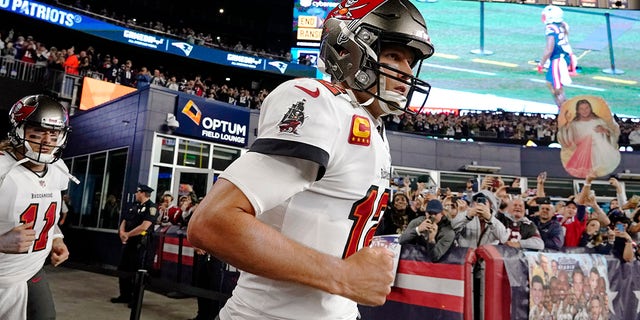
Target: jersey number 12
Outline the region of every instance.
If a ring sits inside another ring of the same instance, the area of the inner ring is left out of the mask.
[[[387,207],[389,196],[389,189],[385,189],[378,198],[379,191],[377,186],[371,186],[363,198],[354,203],[350,212],[349,219],[354,220],[343,254],[343,260],[358,251],[362,242],[362,246],[368,246],[375,233],[381,214]],[[376,223],[365,230],[369,221]]]

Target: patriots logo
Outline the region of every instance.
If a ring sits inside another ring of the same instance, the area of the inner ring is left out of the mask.
[[[171,45],[181,50],[188,57],[193,49],[193,45],[183,42],[172,42]]]
[[[288,64],[280,61],[272,61],[267,64],[276,68],[282,73],[284,74],[288,66]]]

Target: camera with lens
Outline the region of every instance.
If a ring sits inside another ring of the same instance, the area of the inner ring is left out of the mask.
[[[478,203],[486,204],[486,197],[482,196],[477,196],[475,200],[477,204]]]

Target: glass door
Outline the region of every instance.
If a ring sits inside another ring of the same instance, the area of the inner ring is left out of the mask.
[[[213,170],[201,169],[175,169],[175,173],[172,188],[174,196],[178,197],[182,195],[186,195],[191,189],[195,193],[197,197],[204,197],[211,187],[213,182]]]

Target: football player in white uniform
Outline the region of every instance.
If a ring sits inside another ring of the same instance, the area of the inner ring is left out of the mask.
[[[0,144],[0,215],[0,319],[55,319],[55,310],[52,297],[42,269],[45,261],[51,251],[51,261],[54,267],[66,260],[69,254],[57,224],[60,215],[61,203],[61,191],[66,190],[70,176],[68,169],[62,161],[57,161],[66,145],[69,121],[66,109],[56,101],[44,95],[35,95],[22,98],[10,110],[11,127],[8,139]]]
[[[391,157],[380,116],[406,111],[415,92],[421,97],[417,107],[423,106],[430,88],[429,84],[414,77],[423,60],[434,54],[424,19],[408,0],[383,0],[363,1],[345,0],[329,14],[324,22],[320,55],[326,71],[332,76],[332,83],[311,79],[296,79],[281,84],[265,99],[260,116],[258,137],[250,150],[227,168],[198,207],[188,227],[188,241],[243,271],[233,294],[219,314],[221,320],[238,319],[357,319],[357,304],[380,305],[384,303],[394,279],[393,253],[384,248],[367,247],[388,202]]]
[[[557,105],[559,109],[566,99],[565,93],[563,87],[572,83],[569,72],[570,68],[575,71],[576,65],[576,61],[568,39],[568,26],[563,20],[563,12],[561,8],[554,5],[548,5],[543,10],[541,15],[543,23],[545,23],[545,31],[546,43],[543,55],[537,67],[538,72],[542,74],[544,67],[548,65],[546,75],[547,84]]]

